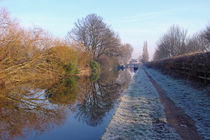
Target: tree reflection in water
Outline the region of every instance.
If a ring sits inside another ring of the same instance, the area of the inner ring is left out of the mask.
[[[103,122],[103,118],[106,117],[106,113],[110,111],[113,107],[122,92],[123,89],[127,88],[129,80],[131,79],[130,74],[126,71],[123,72],[105,72],[101,74],[101,78],[97,81],[93,82],[92,83],[89,77],[73,77],[64,79],[57,83],[50,82],[40,83],[30,83],[10,86],[0,90],[0,139],[12,139],[18,137],[25,137],[29,135],[33,132],[39,134],[56,126],[62,125],[65,122],[67,115],[69,107],[75,114],[76,119],[87,124],[91,126],[96,126]]]
[[[80,121],[82,121],[91,126],[96,126],[102,122],[103,121],[103,117],[105,117],[106,113],[110,111],[111,110],[122,92],[123,89],[127,88],[129,82],[131,78],[131,77],[127,71],[123,72],[113,72],[111,76],[109,71],[109,73],[102,73],[100,80],[93,82],[87,81],[82,83],[86,83],[86,88],[82,87],[83,91],[83,95],[80,99],[81,103],[77,104],[77,112],[75,117]]]
[[[68,105],[75,104],[76,99],[78,90],[77,87],[78,77],[73,77],[69,78],[63,79],[61,81],[53,85],[51,89],[50,87],[46,92],[46,97],[48,98],[49,102],[53,104],[64,105]]]
[[[24,137],[31,133],[33,129],[34,133],[41,133],[47,130],[56,125],[60,125],[64,122],[65,118],[65,113],[64,108],[53,106],[49,106],[48,101],[40,97],[43,95],[43,90],[41,89],[32,90],[28,85],[19,85],[14,89],[5,89],[4,93],[0,93],[1,97],[0,98],[0,139],[4,140],[6,139],[7,140],[12,139],[16,137]],[[36,95],[33,94],[36,93]]]

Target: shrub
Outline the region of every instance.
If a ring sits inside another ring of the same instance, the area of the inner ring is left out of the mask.
[[[64,65],[63,68],[65,72],[65,74],[77,74],[78,72],[77,65],[73,64],[68,64],[70,65]]]

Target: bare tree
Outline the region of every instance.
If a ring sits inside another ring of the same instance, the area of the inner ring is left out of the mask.
[[[127,64],[130,59],[132,55],[133,49],[130,44],[123,44],[124,45],[121,45],[120,50],[120,54],[119,58],[120,56],[119,60],[120,58],[120,63],[123,64]]]
[[[210,24],[201,34],[200,36],[202,40],[205,47],[205,51],[209,51],[210,49]]]
[[[199,33],[195,34],[191,37],[187,39],[186,44],[186,52],[190,53],[197,52],[205,52],[209,50],[209,46],[206,38],[203,37],[203,33],[201,33],[197,34]]]
[[[120,41],[118,37],[103,21],[103,19],[95,14],[91,14],[83,18],[75,23],[75,28],[70,32],[69,32],[67,36],[78,42],[82,43],[86,50],[87,51],[88,51],[92,54],[94,58],[98,58],[103,55],[113,56],[116,55],[120,55],[118,54],[120,43]]]
[[[178,26],[174,26],[174,24],[167,33],[163,35],[163,36],[158,43],[158,46],[155,52],[154,57],[153,59],[156,60],[167,58],[175,56],[180,55],[197,52],[205,52],[210,50],[210,26],[208,26],[206,30],[202,32],[194,34],[193,36],[189,37],[187,37],[187,33],[186,30],[182,29]]]
[[[142,57],[141,61],[144,63],[149,61],[149,57],[147,45],[147,41],[144,42],[143,50]]]
[[[154,58],[157,59],[166,58],[183,54],[187,52],[186,46],[185,44],[187,35],[187,31],[183,29],[182,30],[179,26],[173,25],[166,34],[164,34],[161,38],[158,43],[158,47],[155,53],[155,54]]]
[[[210,43],[210,25],[209,25],[204,32],[204,36]]]

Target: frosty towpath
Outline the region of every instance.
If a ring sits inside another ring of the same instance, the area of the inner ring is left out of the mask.
[[[107,127],[106,131],[101,139],[161,139],[192,139],[210,139],[210,98],[206,90],[202,91],[196,90],[192,88],[181,80],[175,80],[153,69],[149,69],[145,67],[139,69],[130,85],[128,89],[122,97],[114,116]]]

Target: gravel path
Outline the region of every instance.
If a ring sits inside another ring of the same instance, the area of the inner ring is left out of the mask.
[[[167,121],[167,122],[171,127],[175,129],[177,133],[181,136],[183,140],[202,140],[196,129],[194,120],[184,112],[182,108],[176,106],[176,105],[168,96],[165,91],[166,90],[163,90],[155,80],[145,71],[151,82],[158,92],[160,96],[160,100],[164,107],[165,114]]]
[[[210,140],[210,95],[205,89],[199,90],[192,88],[186,81],[182,80],[178,80],[174,79],[167,75],[165,75],[158,71],[153,69],[141,67],[134,77],[129,87],[125,93],[122,97],[117,109],[112,119],[107,127],[106,131],[102,137],[102,140],[114,140],[118,139],[133,140],[145,139],[154,140],[159,140],[168,139],[172,140],[187,139],[197,140],[198,139],[203,139]]]
[[[125,139],[127,140],[146,139],[164,140],[162,139],[178,140],[182,138],[176,133],[174,129],[167,124],[163,105],[161,104],[159,95],[142,68],[141,67],[134,77],[129,87],[125,93],[122,97],[117,109],[112,119],[107,127],[106,131],[102,137],[102,140],[106,140]]]
[[[158,71],[153,69],[146,68],[145,70],[150,74],[152,78],[156,81],[165,92],[170,99],[174,102],[176,106],[181,108],[188,116],[190,116],[195,123],[196,128],[199,134],[203,139],[210,140],[210,95],[206,89],[200,90],[195,89],[191,87],[187,81],[174,79],[167,75],[165,75]]]

